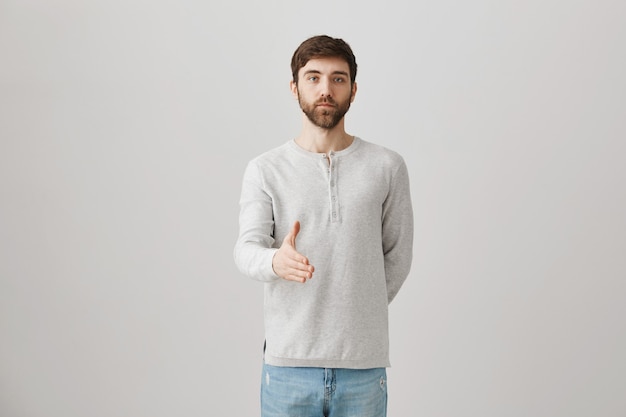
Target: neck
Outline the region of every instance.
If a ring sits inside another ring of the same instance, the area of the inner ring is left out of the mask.
[[[331,151],[338,152],[350,146],[354,140],[354,136],[347,134],[344,129],[343,120],[331,129],[327,129],[321,128],[310,123],[307,118],[300,134],[295,141],[300,147],[310,152],[321,153],[330,153]]]

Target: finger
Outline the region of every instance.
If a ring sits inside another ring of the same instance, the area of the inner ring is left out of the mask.
[[[301,282],[303,283],[312,278],[312,273],[299,271],[293,271],[293,272],[285,276],[289,280]]]
[[[295,256],[288,259],[291,265],[299,265],[302,267],[299,269],[307,269],[311,265],[306,257],[299,256]]]
[[[309,263],[304,263],[297,260],[289,260],[286,265],[289,270],[296,271],[307,273],[311,273],[311,275],[314,271],[314,267],[313,266],[308,264]]]
[[[291,281],[298,282],[303,284],[306,283],[307,279],[305,278],[294,276],[289,276],[285,277],[286,280]]]
[[[299,221],[295,221],[292,227],[292,228],[286,237],[285,236],[284,242],[288,242],[287,243],[295,248],[296,246],[296,238],[300,230],[300,223]]]
[[[307,280],[312,278],[312,274],[308,273],[304,273],[298,272],[300,273],[293,273],[288,275],[288,277],[292,277],[295,280]]]
[[[286,247],[284,253],[287,259],[292,262],[302,263],[303,264],[308,265],[310,264],[308,258],[295,250],[295,249],[287,247]]]
[[[300,228],[300,224],[299,221],[295,221],[291,228],[289,232],[285,237],[284,240],[290,240],[295,239],[295,238],[299,232]]]
[[[285,275],[296,275],[300,277],[309,278],[313,277],[313,267],[309,265],[305,265],[300,263],[293,264],[289,264],[285,270]]]
[[[283,264],[286,274],[290,274],[294,273],[304,276],[311,277],[314,271],[314,267],[307,262],[309,261],[305,259],[306,263],[299,259],[291,259],[287,258]]]

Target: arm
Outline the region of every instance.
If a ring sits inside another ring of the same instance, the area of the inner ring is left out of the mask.
[[[407,168],[403,160],[391,180],[389,193],[383,205],[382,228],[382,238],[388,298],[389,303],[394,299],[407,277],[411,267],[413,242],[413,215],[408,174]]]
[[[239,270],[245,275],[258,280],[267,282],[279,279],[272,267],[272,259],[278,249],[274,247],[274,227],[272,203],[272,199],[266,192],[262,184],[262,179],[258,168],[254,162],[250,162],[247,166],[243,178],[240,201],[239,234],[234,250],[234,260]]]
[[[314,269],[306,257],[296,251],[296,238],[300,228],[300,224],[297,220],[279,248],[274,248],[274,222],[272,198],[264,189],[261,175],[258,168],[254,163],[250,163],[245,171],[240,202],[240,216],[239,220],[240,232],[234,251],[235,263],[243,274],[258,280],[268,282],[281,278],[303,283],[312,277]]]

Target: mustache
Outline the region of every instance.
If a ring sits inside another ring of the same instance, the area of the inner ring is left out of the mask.
[[[336,107],[336,101],[331,97],[325,97],[325,98],[318,100],[315,104],[315,105],[328,104],[332,105]]]

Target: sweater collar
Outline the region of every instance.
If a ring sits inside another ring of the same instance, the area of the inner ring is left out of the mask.
[[[290,148],[300,154],[308,157],[317,159],[322,158],[326,158],[328,154],[322,153],[310,152],[300,147],[295,141],[295,139],[291,139],[287,144]],[[362,141],[359,137],[355,136],[353,142],[346,148],[340,151],[331,151],[330,155],[334,157],[344,156],[349,154],[355,151],[360,145]]]

